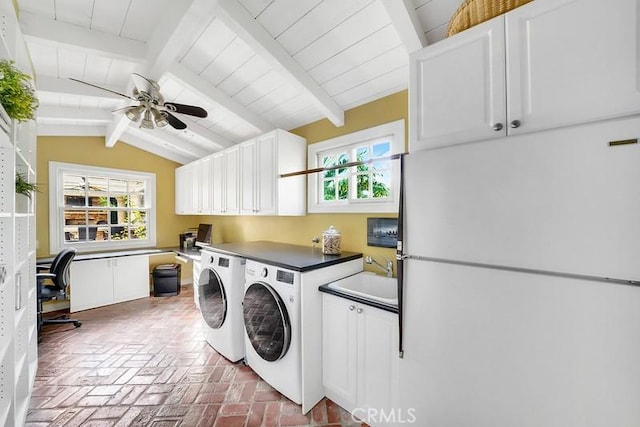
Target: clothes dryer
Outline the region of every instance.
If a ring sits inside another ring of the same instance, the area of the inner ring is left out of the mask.
[[[236,362],[244,358],[244,349],[242,304],[244,288],[245,258],[238,257],[203,249],[201,253],[201,270],[198,281],[198,299],[205,330],[205,337],[208,343],[219,353],[232,362]]]
[[[301,335],[300,331],[301,313],[300,290],[301,273],[247,259],[245,272],[246,282],[243,303],[243,312],[245,332],[245,359],[247,364],[270,385],[297,404],[301,404],[302,399],[301,344]]]

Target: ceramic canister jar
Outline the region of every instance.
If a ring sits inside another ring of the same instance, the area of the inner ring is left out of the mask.
[[[332,226],[331,226],[322,233],[322,242],[323,254],[332,255],[341,254],[341,233]]]

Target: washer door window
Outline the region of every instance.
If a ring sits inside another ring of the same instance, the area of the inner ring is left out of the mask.
[[[213,329],[219,329],[224,323],[227,311],[227,300],[224,286],[216,272],[210,268],[206,268],[201,271],[199,282],[199,291],[198,289],[200,308],[203,318],[209,327]]]
[[[271,362],[281,359],[287,353],[291,340],[291,327],[289,317],[282,299],[272,287],[264,283],[257,282],[250,285],[246,290],[243,302],[243,311],[245,328],[248,338],[257,354],[265,360]]]

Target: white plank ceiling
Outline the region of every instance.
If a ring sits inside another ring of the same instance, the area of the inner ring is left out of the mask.
[[[21,27],[32,59],[40,104],[37,116],[39,135],[81,135],[104,136],[106,146],[126,143],[178,162],[185,163],[276,128],[291,129],[326,117],[337,127],[343,125],[344,111],[408,88],[408,53],[443,39],[449,19],[462,0],[37,0],[18,0]],[[175,114],[188,125],[181,132],[168,126],[147,131],[114,110],[139,103],[113,93],[69,80],[75,78],[127,95],[132,95],[131,73],[138,73],[159,82],[164,101],[201,106],[209,112],[206,118]]]

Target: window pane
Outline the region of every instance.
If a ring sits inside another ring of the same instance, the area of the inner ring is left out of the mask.
[[[107,207],[107,182],[106,178],[92,177],[88,177],[88,189],[87,194],[88,206],[94,206]]]
[[[385,198],[391,196],[391,179],[389,174],[375,174],[372,184],[373,194],[373,198]]]
[[[330,167],[335,165],[335,156],[323,156],[322,161],[322,167]],[[330,178],[335,176],[336,171],[335,170],[331,170],[329,171],[325,171],[324,173],[324,177],[326,178]]]
[[[343,178],[345,179],[340,179],[338,183],[338,196],[339,200],[344,200],[348,199],[349,187],[348,182],[348,178]]]
[[[338,161],[338,165],[344,164],[349,162],[349,158],[347,154],[345,153],[341,153],[339,156]],[[348,171],[348,169],[344,168],[346,169],[338,169],[338,175],[345,175]]]
[[[87,223],[86,210],[65,210],[64,215],[65,225],[86,225]]]
[[[110,231],[111,233],[111,240],[128,240],[129,238],[129,227],[125,226],[119,226],[117,227],[111,227]]]
[[[145,207],[145,183],[141,181],[137,180],[131,180],[128,182],[129,190],[129,200],[128,207]]]
[[[389,156],[391,153],[391,144],[388,140],[384,142],[376,144],[373,145],[373,157],[382,157]]]
[[[331,179],[332,180],[324,180],[323,185],[323,196],[322,200],[326,201],[331,200],[335,200],[335,181]]]
[[[86,180],[84,176],[65,174],[63,177],[63,188],[64,206],[75,206],[77,207],[86,206],[85,185]]]
[[[370,178],[369,180],[369,175],[365,174],[360,174],[362,175],[357,175],[356,179],[357,183],[357,193],[356,195],[357,199],[365,199],[370,197],[369,186]]]
[[[97,240],[98,234],[98,226],[90,226],[86,227],[82,226],[78,228],[78,241],[93,241]],[[98,240],[103,240],[102,238]]]
[[[361,161],[368,160],[369,158],[369,151],[368,147],[361,147],[356,149],[356,159],[357,161]]]
[[[146,239],[147,237],[147,230],[146,225],[138,225],[131,228],[131,239]]]
[[[99,225],[108,223],[108,218],[107,211],[105,210],[99,210],[97,211],[88,211],[88,216],[89,220],[88,224],[97,224]]]
[[[146,222],[146,211],[131,210],[129,218],[129,222],[132,224],[145,224]]]

